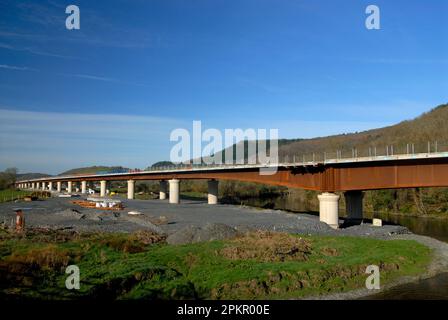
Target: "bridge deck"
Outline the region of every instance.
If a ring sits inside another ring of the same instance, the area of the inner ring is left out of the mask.
[[[163,168],[156,170],[134,172],[61,176],[16,181],[19,183],[73,181],[95,181],[104,180],[108,181],[123,180],[157,180],[180,179],[211,179],[243,181],[323,191],[365,190],[378,189],[420,187],[437,187],[448,186],[448,151],[439,153],[427,153],[354,158],[330,159],[319,162],[304,162],[269,164],[249,164],[201,166],[187,166]],[[261,174],[260,169],[278,168],[274,174]]]

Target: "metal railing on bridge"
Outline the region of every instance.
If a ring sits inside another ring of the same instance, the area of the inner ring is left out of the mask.
[[[200,163],[179,163],[171,165],[153,167],[148,170],[153,171],[182,170],[192,169],[241,167],[271,165],[285,166],[298,165],[313,165],[330,163],[349,162],[391,160],[407,159],[431,157],[448,157],[448,142],[441,143],[437,141],[432,142],[428,141],[427,143],[423,143],[391,144],[383,146],[379,146],[373,145],[369,147],[357,148],[358,147],[344,148],[336,148],[332,151],[318,152],[309,152],[301,154],[294,154],[283,152],[279,154],[277,162],[263,163],[258,160],[249,162],[246,157],[244,163],[216,163],[208,164],[204,162]]]

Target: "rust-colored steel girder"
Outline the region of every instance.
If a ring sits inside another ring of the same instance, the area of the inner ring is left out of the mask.
[[[334,189],[342,191],[351,190],[397,189],[401,188],[424,187],[448,187],[448,160],[444,158],[438,158],[434,159],[425,159],[389,162],[361,163],[355,166],[353,164],[349,166],[347,165],[335,167],[334,179],[335,179]]]
[[[32,180],[36,182],[48,181],[61,182],[70,181],[74,182],[103,180],[110,181],[135,180],[201,179],[233,180],[235,181],[250,182],[328,192],[358,190],[393,189],[419,187],[448,187],[448,158],[429,158],[425,159],[417,159],[378,161],[325,164],[313,166],[302,166],[280,167],[274,175],[261,175],[258,168],[248,168],[221,170],[200,170],[172,172],[146,172],[114,175],[76,176],[37,180]]]

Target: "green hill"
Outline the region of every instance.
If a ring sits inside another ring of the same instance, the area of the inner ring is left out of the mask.
[[[52,176],[48,174],[38,173],[25,173],[21,174],[17,174],[16,179],[19,180],[36,179],[44,177],[50,177]]]
[[[326,152],[334,156],[337,150],[341,150],[344,156],[350,156],[352,152],[352,148],[356,148],[359,156],[366,155],[367,157],[370,148],[372,153],[375,146],[377,149],[377,154],[385,154],[387,146],[393,146],[395,153],[406,153],[408,144],[411,152],[413,143],[415,152],[427,152],[428,148],[428,142],[431,142],[431,150],[434,151],[436,147],[435,142],[437,142],[437,147],[438,151],[448,151],[448,128],[446,124],[448,121],[448,104],[443,104],[420,116],[411,120],[407,120],[391,126],[355,133],[345,134],[294,141],[285,140],[279,142],[279,155],[283,157],[287,155],[291,156],[315,153],[321,155]]]
[[[58,175],[62,176],[66,175],[87,174],[103,173],[108,172],[112,173],[115,172],[125,172],[129,171],[129,168],[125,168],[121,166],[91,166],[89,167],[85,167],[72,169],[61,173]]]
[[[342,157],[351,157],[355,148],[357,156],[367,156],[372,155],[376,152],[377,155],[385,155],[387,152],[396,154],[410,152],[420,153],[428,151],[428,142],[430,142],[430,151],[448,151],[448,127],[444,124],[448,123],[448,104],[443,104],[431,110],[412,120],[406,120],[391,126],[354,133],[345,133],[337,135],[307,139],[281,139],[278,141],[280,161],[287,159],[293,161],[295,156],[296,161],[302,161],[303,157],[308,161],[312,160],[313,153],[316,161],[337,157],[337,150],[341,153]],[[247,162],[247,141],[242,141],[238,145],[244,144],[245,159]],[[229,148],[234,148],[234,160],[236,156],[236,144]],[[225,152],[223,152],[223,162],[225,158]],[[388,151],[385,149],[389,147]]]

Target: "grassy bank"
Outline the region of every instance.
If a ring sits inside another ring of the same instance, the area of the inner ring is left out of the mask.
[[[49,231],[30,231],[20,237],[1,228],[0,233],[0,298],[71,299],[97,298],[106,299],[272,299],[293,298],[347,291],[364,287],[366,277],[365,270],[367,265],[374,264],[380,266],[382,284],[404,275],[413,275],[423,272],[431,256],[430,250],[416,242],[400,240],[389,241],[361,238],[339,237],[302,237],[276,233],[256,232],[233,240],[217,241],[175,246],[165,244],[163,237],[143,232],[132,234],[83,234]],[[79,265],[81,276],[81,290],[70,291],[65,288],[65,267],[71,264]]]
[[[3,190],[0,190],[0,203],[11,201],[14,201],[18,199],[22,199],[26,196],[31,195],[32,192],[28,191],[12,189],[7,189]]]

